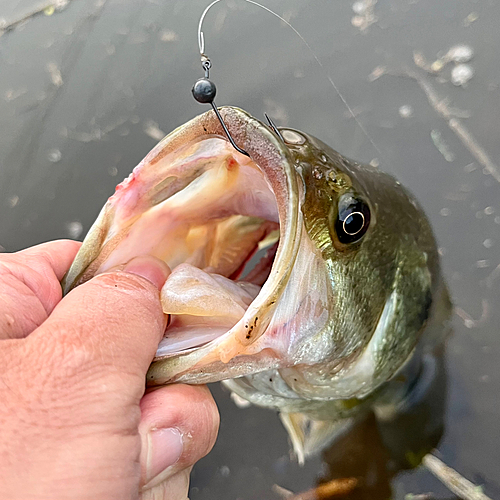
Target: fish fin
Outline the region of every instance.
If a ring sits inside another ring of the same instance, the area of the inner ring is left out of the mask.
[[[318,453],[328,446],[336,438],[348,430],[351,426],[353,422],[352,418],[337,420],[316,420],[303,413],[280,413],[279,416],[290,438],[294,452],[300,465],[304,465],[305,459]]]

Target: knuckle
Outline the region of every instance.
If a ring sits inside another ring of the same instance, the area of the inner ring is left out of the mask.
[[[133,379],[129,374],[125,374],[102,356],[99,345],[88,339],[84,341],[78,329],[59,329],[57,341],[50,339],[39,339],[28,347],[23,365],[25,371],[19,389],[30,398],[25,404],[37,425],[43,422],[46,427],[69,429],[83,428],[90,423],[94,429],[105,427],[111,423],[116,424],[124,419],[137,404],[140,394],[141,381]],[[137,413],[133,415],[133,420],[139,420],[138,408]]]
[[[96,347],[91,338],[83,341],[81,333],[78,328],[62,326],[51,330],[46,335],[35,338],[28,337],[30,348],[30,357],[33,361],[32,365],[33,375],[39,387],[46,388],[49,394],[57,394],[59,398],[61,390],[74,387],[77,381],[87,379],[95,374],[100,363],[96,354]]]

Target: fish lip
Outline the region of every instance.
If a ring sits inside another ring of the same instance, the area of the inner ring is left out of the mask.
[[[280,226],[280,240],[270,274],[259,293],[238,323],[226,333],[202,346],[154,360],[147,374],[147,385],[161,385],[174,382],[206,383],[236,376],[241,376],[280,366],[281,356],[270,349],[252,349],[258,339],[264,334],[281,295],[287,284],[298,250],[301,228],[299,222],[300,196],[297,176],[292,155],[289,149],[266,125],[239,108],[222,106],[220,113],[231,135],[238,146],[245,150],[264,173],[272,188],[277,201]],[[221,125],[213,111],[208,111],[175,130],[159,143],[145,158],[144,163],[154,163],[194,138],[216,135],[228,140]],[[221,369],[227,373],[221,374]]]

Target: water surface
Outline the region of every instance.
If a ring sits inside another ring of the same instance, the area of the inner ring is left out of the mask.
[[[220,387],[213,387],[222,415],[221,435],[212,453],[194,468],[191,499],[280,499],[274,484],[298,493],[327,478],[356,474],[364,476],[367,487],[356,498],[404,499],[406,494],[433,492],[436,498],[450,498],[449,492],[425,470],[401,472],[397,446],[387,450],[387,442],[405,444],[405,439],[426,434],[432,442],[443,432],[437,448],[444,461],[484,487],[491,497],[500,497],[499,370],[500,186],[495,168],[500,161],[500,30],[500,4],[491,0],[380,0],[361,15],[363,3],[346,1],[267,0],[265,4],[280,13],[302,33],[324,65],[322,70],[299,38],[280,21],[252,5],[236,0],[215,7],[205,21],[206,49],[213,61],[212,77],[218,86],[217,103],[240,106],[259,118],[266,110],[278,124],[301,129],[320,138],[345,155],[366,162],[374,161],[400,179],[417,195],[433,223],[440,245],[444,270],[454,301],[453,332],[444,360],[446,371],[429,406],[394,430],[377,429],[370,419],[324,454],[301,468],[290,458],[286,434],[274,413],[256,408],[238,409]],[[10,252],[54,238],[82,238],[115,187],[164,134],[206,109],[193,100],[189,88],[202,74],[197,53],[196,26],[207,1],[74,0],[62,11],[47,10],[0,36],[0,246]],[[476,52],[470,64],[475,74],[465,88],[450,83],[451,63],[436,76],[414,66],[414,51],[420,52],[431,63],[455,44],[468,44]],[[426,84],[451,111],[493,162],[487,169],[453,131],[422,90]],[[21,18],[41,4],[34,0],[2,0],[0,14],[7,22]],[[325,73],[329,74],[371,139],[366,136],[333,89]],[[375,79],[374,69],[383,68],[392,74]],[[417,71],[421,84],[404,74]]]

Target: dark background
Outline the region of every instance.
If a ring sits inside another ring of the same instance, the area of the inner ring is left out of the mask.
[[[217,104],[238,105],[260,118],[266,110],[278,124],[300,129],[317,136],[348,157],[367,162],[376,160],[381,168],[394,174],[417,195],[434,225],[456,309],[453,318],[454,331],[445,357],[449,382],[445,432],[437,448],[445,461],[470,479],[483,484],[491,497],[500,497],[499,369],[500,205],[500,157],[500,3],[493,0],[380,0],[355,19],[362,3],[336,0],[265,0],[265,4],[289,20],[307,40],[324,65],[322,70],[301,40],[279,20],[255,6],[236,0],[221,3],[211,10],[205,22],[206,50],[214,64],[211,76],[218,86]],[[206,109],[194,101],[189,89],[202,74],[197,51],[196,27],[207,0],[73,0],[63,10],[48,9],[0,35],[0,249],[11,252],[52,238],[82,238],[116,184],[122,180],[164,134]],[[258,408],[238,409],[220,387],[213,388],[223,416],[220,437],[214,451],[194,468],[191,499],[278,499],[273,484],[298,492],[313,486],[319,478],[335,475],[336,465],[327,466],[328,457],[314,459],[300,469],[289,457],[287,437],[275,414]],[[436,77],[415,66],[413,52],[420,51],[431,63],[457,43],[474,48],[473,77],[465,88],[450,83],[451,62]],[[486,170],[430,103],[421,85],[430,85],[487,153],[493,164]],[[392,481],[392,497],[403,500],[407,493],[435,492],[435,498],[450,498],[450,494],[424,470],[398,473]],[[3,27],[39,8],[36,0],[0,0],[0,16]],[[370,456],[378,446],[369,444],[375,432],[369,425],[351,438]],[[375,145],[366,137],[328,81],[329,74]],[[369,77],[377,66],[396,74],[416,71],[422,83],[404,76]],[[391,493],[383,490],[370,498],[388,499]]]

